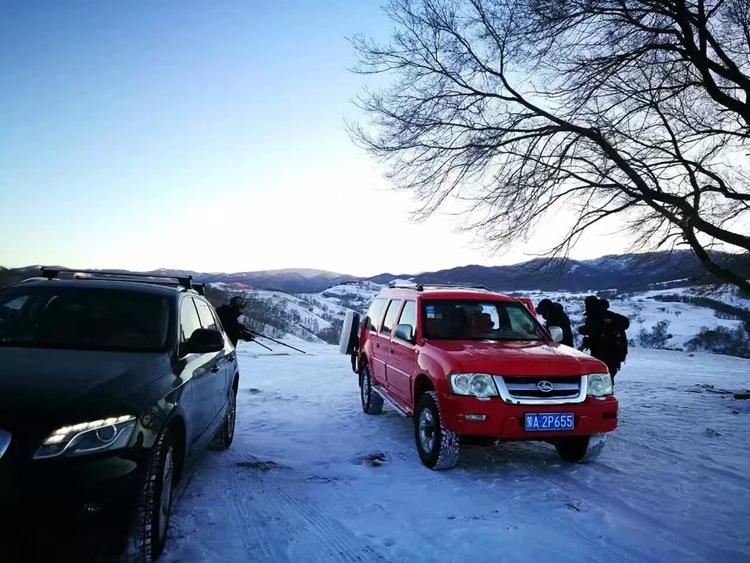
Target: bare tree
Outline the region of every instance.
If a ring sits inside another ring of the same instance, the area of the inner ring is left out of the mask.
[[[548,256],[565,256],[589,227],[617,215],[633,233],[633,247],[654,249],[687,245],[710,273],[749,292],[750,284],[737,264],[750,258],[750,0],[392,0],[385,10],[397,27],[391,39],[384,45],[361,35],[352,39],[359,58],[356,73],[393,75],[394,81],[380,92],[367,91],[358,102],[372,120],[371,127],[349,126],[354,139],[388,165],[388,175],[396,188],[413,192],[422,203],[418,217],[429,217],[451,197],[462,204],[470,230],[481,233],[498,249],[525,238],[542,222],[553,227],[561,209],[573,210],[575,220],[562,229],[561,241]],[[740,262],[723,262],[719,248],[739,256]]]

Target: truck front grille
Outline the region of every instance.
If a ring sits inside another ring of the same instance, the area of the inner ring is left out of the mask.
[[[522,404],[561,404],[582,402],[586,396],[586,378],[581,376],[559,377],[525,376],[495,376],[495,381],[501,396],[507,402]]]

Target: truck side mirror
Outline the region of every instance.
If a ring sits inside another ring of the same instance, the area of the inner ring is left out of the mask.
[[[555,342],[560,342],[564,339],[564,334],[562,328],[557,326],[552,326],[548,329],[551,336]]]
[[[414,330],[411,324],[400,324],[396,326],[395,333],[396,338],[412,343],[414,342]]]

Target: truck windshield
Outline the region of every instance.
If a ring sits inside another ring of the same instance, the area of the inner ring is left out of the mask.
[[[110,350],[140,352],[151,352],[162,351],[167,347],[170,322],[170,300],[165,296],[124,290],[84,287],[27,286],[19,285],[0,291],[0,346],[11,346],[87,350]]]
[[[524,304],[511,301],[455,300],[436,300],[422,300],[422,324],[424,337],[428,339],[461,340],[542,340],[546,337],[540,326],[533,318]]]

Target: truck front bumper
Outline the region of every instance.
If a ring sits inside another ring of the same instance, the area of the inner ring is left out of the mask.
[[[481,400],[475,397],[460,396],[449,393],[440,393],[439,398],[442,424],[447,429],[461,435],[491,437],[503,440],[552,440],[572,436],[582,436],[610,432],[617,428],[618,418],[618,401],[613,395],[602,398],[587,397],[583,403],[549,405],[519,404],[509,404],[498,397]],[[529,431],[525,430],[525,415],[540,413],[573,413],[574,423],[572,430]]]

